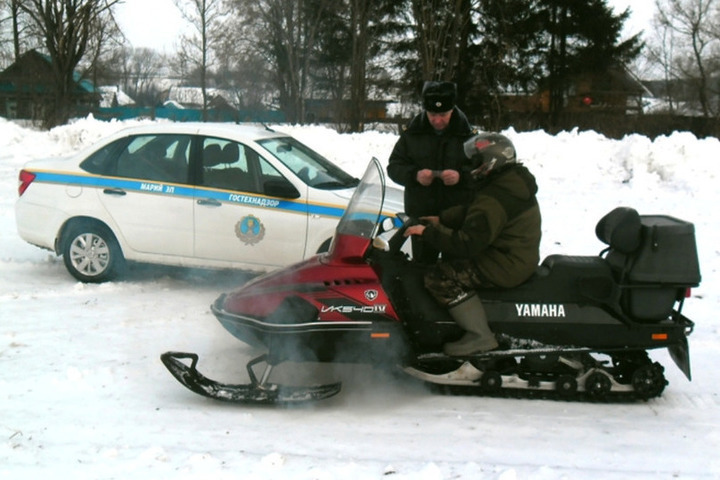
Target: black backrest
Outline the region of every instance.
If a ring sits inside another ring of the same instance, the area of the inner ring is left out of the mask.
[[[212,144],[205,146],[203,153],[203,168],[211,168],[223,164],[224,160],[221,147],[217,144]]]
[[[237,143],[231,142],[227,144],[222,148],[222,153],[223,163],[230,165],[236,163],[239,157],[239,147]]]
[[[609,246],[611,250],[615,250],[620,253],[626,254],[630,254],[636,251],[640,245],[641,241],[641,221],[640,216],[636,210],[629,207],[617,207],[603,217],[596,226],[596,234],[597,238]]]

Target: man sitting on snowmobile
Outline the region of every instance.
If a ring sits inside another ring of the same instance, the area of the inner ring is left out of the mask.
[[[480,133],[464,143],[465,154],[471,160],[474,185],[474,197],[469,203],[444,210],[439,216],[421,217],[422,224],[408,227],[405,236],[420,235],[428,243],[442,252],[442,260],[424,275],[424,285],[437,301],[447,306],[452,317],[466,332],[460,340],[444,344],[443,350],[449,356],[463,356],[493,350],[499,346],[490,327],[482,304],[474,289],[497,287],[509,288],[524,283],[535,271],[539,261],[539,248],[541,236],[541,215],[536,197],[537,185],[534,177],[526,167],[516,161],[516,150],[508,137],[495,133]]]

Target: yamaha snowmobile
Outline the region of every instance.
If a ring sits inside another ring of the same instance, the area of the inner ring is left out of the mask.
[[[238,339],[267,353],[251,360],[246,367],[251,382],[237,385],[217,382],[199,373],[196,353],[167,352],[160,357],[167,368],[186,387],[199,394],[221,400],[252,403],[295,402],[326,398],[340,392],[341,383],[301,386],[271,383],[272,368],[284,362],[359,362],[398,367],[410,375],[452,393],[546,397],[598,401],[649,399],[660,395],[667,384],[662,364],[650,359],[647,351],[665,348],[689,381],[691,373],[687,338],[695,324],[681,313],[686,296],[701,282],[693,223],[663,215],[641,215],[630,207],[617,207],[599,221],[595,233],[608,248],[592,256],[549,255],[527,282],[513,289],[483,289],[478,292],[500,347],[487,353],[453,358],[442,353],[442,344],[458,339],[464,333],[423,287],[423,274],[428,267],[412,261],[403,232],[413,220],[384,211],[385,179],[380,163],[373,158],[338,226],[329,251],[284,269],[257,277],[233,292],[221,295],[210,308],[225,329]]]

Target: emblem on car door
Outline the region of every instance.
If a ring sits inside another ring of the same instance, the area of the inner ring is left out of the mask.
[[[371,290],[366,290],[364,293],[365,298],[370,301],[374,301],[378,296],[378,291],[373,289],[369,289]]]
[[[247,245],[253,245],[259,242],[263,239],[265,232],[265,228],[258,218],[252,215],[249,215],[244,217],[236,224],[235,229],[236,236]]]

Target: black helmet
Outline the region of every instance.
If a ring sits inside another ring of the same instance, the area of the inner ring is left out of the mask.
[[[471,161],[472,168],[471,175],[475,178],[488,175],[492,170],[496,170],[505,165],[516,162],[516,152],[514,146],[510,140],[503,135],[497,133],[485,132],[474,136],[464,143],[464,150],[465,154]]]

